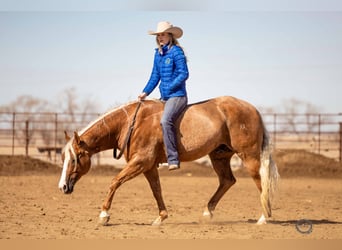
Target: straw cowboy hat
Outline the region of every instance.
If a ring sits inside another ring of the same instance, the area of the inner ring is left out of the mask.
[[[148,34],[152,35],[156,35],[160,33],[169,33],[173,34],[173,35],[176,39],[180,38],[183,34],[183,32],[181,28],[173,26],[170,22],[164,21],[160,22],[159,22],[157,26],[157,30],[155,31],[149,31]]]

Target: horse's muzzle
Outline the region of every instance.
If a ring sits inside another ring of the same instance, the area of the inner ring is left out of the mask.
[[[73,192],[75,181],[74,179],[69,179],[69,181],[65,184],[63,185],[62,190],[64,194],[71,194]]]

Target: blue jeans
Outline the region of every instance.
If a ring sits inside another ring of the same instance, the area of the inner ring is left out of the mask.
[[[160,122],[162,127],[163,133],[163,139],[166,149],[168,163],[169,165],[174,164],[179,165],[179,162],[177,146],[177,134],[175,124],[177,120],[183,111],[187,107],[188,100],[186,96],[182,97],[174,97],[170,98],[166,101],[163,114]]]

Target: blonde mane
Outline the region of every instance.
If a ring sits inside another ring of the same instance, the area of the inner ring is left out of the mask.
[[[126,114],[127,112],[125,108],[125,107],[129,106],[138,102],[139,101],[133,101],[126,103],[112,109],[103,114],[93,121],[91,122],[84,128],[80,131],[78,132],[79,136],[83,135],[84,133],[98,122],[103,119],[107,116],[117,111],[122,109]],[[160,100],[158,99],[148,99],[155,102],[160,102]]]

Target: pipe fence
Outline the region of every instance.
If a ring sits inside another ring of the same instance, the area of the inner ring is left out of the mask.
[[[67,131],[70,135],[74,131],[78,131],[85,127],[88,123],[97,118],[101,114],[95,113],[31,113],[9,112],[0,112],[0,154],[13,155],[25,155],[57,163],[61,162],[60,158],[61,150],[65,144],[64,131]],[[271,136],[275,150],[290,149],[303,149],[314,153],[321,154],[342,162],[342,113],[336,114],[321,114],[323,113],[302,114],[262,113],[265,125]],[[112,152],[107,151],[96,154],[97,164],[113,163],[112,158]]]

